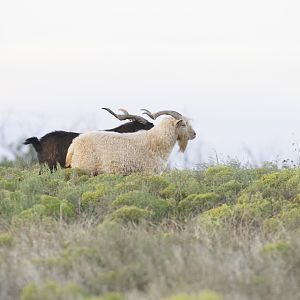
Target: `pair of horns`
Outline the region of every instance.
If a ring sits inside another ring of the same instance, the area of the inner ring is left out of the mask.
[[[126,120],[128,119],[135,120],[143,124],[149,123],[148,122],[148,121],[142,117],[135,115],[133,115],[129,114],[127,110],[123,109],[118,109],[124,114],[116,114],[111,110],[108,108],[102,108],[110,113],[118,119],[121,120]],[[169,110],[165,110],[154,113],[151,113],[149,110],[145,109],[140,109],[145,112],[142,113],[148,115],[151,119],[155,120],[158,117],[162,115],[169,115],[173,117],[178,120],[182,119],[182,115],[179,113],[175,111]]]
[[[141,110],[145,112],[142,113],[147,115],[154,120],[158,117],[162,115],[169,115],[173,117],[178,120],[182,119],[184,117],[181,114],[175,111],[169,110],[165,110],[154,113],[152,113],[148,110],[147,109],[143,109]]]
[[[149,122],[146,119],[140,116],[128,114],[130,113],[127,110],[123,109],[118,109],[124,114],[118,114],[114,113],[111,109],[107,108],[102,108],[110,113],[115,117],[121,121],[130,119],[131,120],[135,120],[142,124],[146,124]]]

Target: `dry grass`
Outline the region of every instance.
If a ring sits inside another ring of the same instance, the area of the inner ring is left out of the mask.
[[[111,292],[119,292],[127,299],[160,299],[178,293],[196,294],[204,290],[213,290],[226,299],[299,299],[300,257],[299,251],[300,241],[299,235],[284,233],[284,242],[269,239],[261,234],[242,232],[238,235],[226,233],[226,239],[217,236],[223,231],[212,234],[206,232],[194,222],[180,230],[170,221],[158,227],[144,224],[138,226],[109,223],[91,227],[88,221],[77,224],[66,224],[50,223],[11,229],[14,246],[0,247],[0,299],[18,299],[26,285],[34,284],[41,290],[28,299],[38,299],[50,281],[59,286],[74,283],[80,291],[75,296],[79,299],[85,299],[86,295],[101,295]],[[74,295],[62,292],[61,299],[71,299]]]

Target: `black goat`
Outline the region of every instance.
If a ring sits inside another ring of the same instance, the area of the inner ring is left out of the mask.
[[[33,137],[26,139],[24,143],[25,145],[32,144],[34,148],[37,153],[38,160],[41,165],[46,164],[52,172],[57,169],[57,163],[63,168],[65,167],[65,160],[68,149],[74,138],[76,138],[80,133],[61,131],[54,131],[45,135],[41,138]],[[112,129],[108,129],[103,131],[111,131],[115,132],[124,133],[135,132],[141,130],[149,130],[154,126],[153,123],[149,122],[145,119],[139,116],[134,115],[130,115],[126,110],[122,109],[120,110],[125,114],[116,114],[108,108],[102,108],[110,112],[114,116],[120,120],[126,120],[130,119],[131,121]]]

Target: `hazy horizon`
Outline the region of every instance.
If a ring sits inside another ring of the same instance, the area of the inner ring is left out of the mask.
[[[139,113],[140,107],[151,110],[174,109],[190,117],[198,134],[197,139],[189,144],[187,156],[196,164],[197,160],[206,161],[217,152],[223,158],[229,157],[258,162],[277,159],[299,159],[300,129],[299,115],[300,109],[300,37],[298,31],[300,20],[298,16],[300,3],[293,1],[252,1],[248,3],[232,0],[226,1],[216,0],[205,3],[197,1],[152,1],[148,3],[137,1],[112,1],[104,3],[97,1],[53,1],[48,3],[35,0],[17,3],[13,1],[1,4],[0,17],[0,125],[3,129],[2,140],[12,142],[28,136],[41,136],[50,131],[57,130],[81,131],[110,128],[121,124],[99,108],[106,106],[114,110],[124,107],[133,113]],[[177,161],[184,158],[175,155]]]

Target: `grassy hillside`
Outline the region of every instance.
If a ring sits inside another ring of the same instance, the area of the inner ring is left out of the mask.
[[[300,168],[279,169],[270,163],[261,168],[244,168],[235,163],[226,165],[211,166],[195,171],[170,171],[161,176],[150,176],[134,175],[125,177],[108,175],[90,177],[76,170],[60,170],[53,174],[47,172],[38,176],[38,166],[25,169],[14,167],[0,167],[0,299],[34,300],[38,299],[131,300],[145,299],[158,300],[285,299],[300,299]]]

